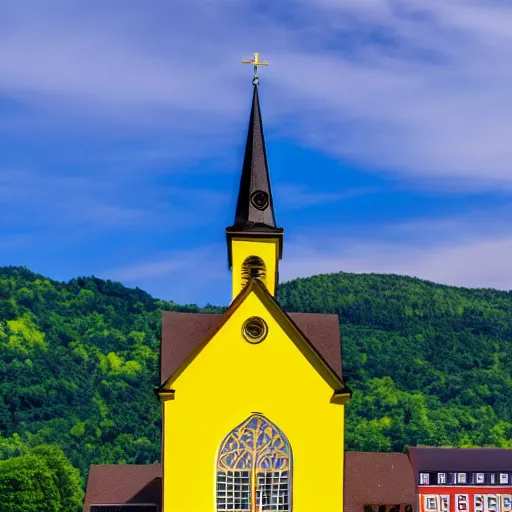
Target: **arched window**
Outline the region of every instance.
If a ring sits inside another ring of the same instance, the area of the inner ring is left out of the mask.
[[[291,486],[292,454],[290,445],[285,435],[270,421],[259,413],[254,413],[225,437],[220,447],[217,462],[217,511],[239,512],[243,511],[256,512],[264,511],[273,512],[282,511],[291,512]]]
[[[242,265],[242,284],[245,285],[250,278],[258,279],[265,285],[266,279],[266,269],[264,261],[260,257],[256,256],[250,256],[246,258]]]

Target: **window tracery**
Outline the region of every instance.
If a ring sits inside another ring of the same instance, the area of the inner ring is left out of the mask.
[[[291,478],[292,458],[291,447],[285,435],[269,420],[259,413],[255,413],[229,433],[221,445],[217,462],[217,511],[240,512],[244,511],[255,512],[265,511],[270,512],[291,512]]]

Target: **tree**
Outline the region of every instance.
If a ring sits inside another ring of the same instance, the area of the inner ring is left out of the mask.
[[[58,512],[62,511],[60,495],[53,473],[45,462],[43,458],[30,454],[11,458],[0,462],[0,501],[3,510],[11,512]]]
[[[81,510],[84,496],[80,476],[79,470],[73,467],[61,449],[57,446],[45,445],[40,445],[31,450],[32,454],[41,458],[46,464],[52,473],[53,478],[60,495],[61,510],[68,512],[73,512]]]

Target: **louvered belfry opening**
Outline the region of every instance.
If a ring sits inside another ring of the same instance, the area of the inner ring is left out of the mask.
[[[242,275],[243,285],[245,286],[250,279],[257,279],[266,285],[266,269],[264,261],[260,257],[256,256],[249,256],[242,265]]]

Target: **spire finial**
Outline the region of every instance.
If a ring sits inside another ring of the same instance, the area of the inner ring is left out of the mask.
[[[258,74],[258,66],[269,66],[268,62],[259,60],[259,53],[255,52],[254,55],[254,59],[250,61],[248,60],[242,60],[243,65],[244,64],[252,64],[254,67],[254,72],[253,85],[258,85],[259,81]]]

